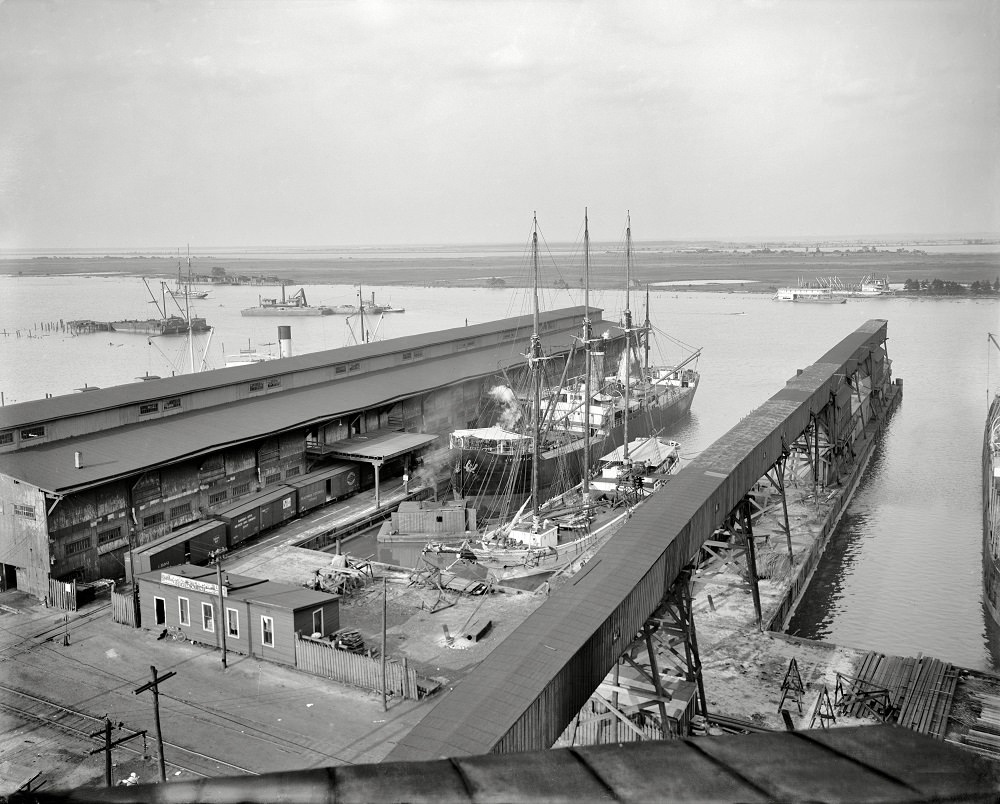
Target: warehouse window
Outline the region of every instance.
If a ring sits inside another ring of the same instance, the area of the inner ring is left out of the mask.
[[[348,369],[351,373],[352,372],[360,370],[360,362],[354,362],[349,364]]]
[[[121,537],[122,526],[120,525],[100,531],[98,531],[98,544],[101,545],[115,541]]]
[[[178,398],[173,398],[163,401],[163,410],[165,411],[181,407],[181,400],[178,396]]]
[[[263,391],[265,386],[263,381],[254,381],[249,384],[249,390],[251,394],[256,392]]]
[[[178,606],[179,624],[183,626],[190,626],[190,619],[189,602],[188,598],[182,597],[178,597]]]
[[[297,476],[301,473],[301,467],[297,466],[287,468],[285,475],[286,479]]]
[[[175,519],[187,515],[191,513],[191,506],[190,501],[183,504],[171,507],[170,512],[170,518]]]
[[[228,636],[239,639],[239,613],[237,609],[228,608],[226,609],[227,631]]]
[[[214,632],[214,609],[212,604],[203,602],[201,605],[202,613],[203,630],[209,632]]]
[[[215,505],[219,503],[224,502],[227,498],[229,493],[225,490],[209,495],[209,505]]]
[[[40,425],[21,429],[20,434],[21,441],[44,437],[46,432],[45,427]]]
[[[78,554],[84,552],[90,548],[91,544],[91,540],[89,536],[67,544],[65,548],[65,555],[68,556]]]
[[[276,388],[281,386],[281,379],[277,377],[267,378],[267,388]]]
[[[159,412],[159,402],[153,402],[151,403],[146,403],[139,406],[139,415],[146,415]]]
[[[165,599],[163,598],[154,596],[154,619],[156,625],[164,625],[166,621],[165,610]]]
[[[35,507],[29,505],[25,505],[14,503],[14,514],[22,518],[34,520],[36,517]]]
[[[270,647],[274,647],[273,617],[261,616],[261,633],[262,645]]]
[[[335,368],[335,374],[338,374],[337,375],[346,373],[346,369],[347,370],[345,365],[337,365]]]
[[[232,493],[234,497],[239,496],[245,494],[249,492],[251,488],[251,482],[246,482],[232,488]]]
[[[4,445],[13,443],[14,437],[13,431],[6,431],[4,432],[0,432],[0,445]]]
[[[281,482],[281,476],[280,471],[274,474],[264,475],[264,486],[268,485]]]
[[[164,522],[166,517],[163,511],[160,511],[143,518],[143,528],[147,528]]]

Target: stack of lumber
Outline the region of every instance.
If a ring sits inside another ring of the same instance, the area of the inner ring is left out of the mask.
[[[973,701],[979,704],[980,712],[976,721],[963,736],[960,744],[964,747],[972,750],[976,753],[994,760],[1000,760],[1000,697],[977,691],[969,693]]]
[[[958,671],[954,666],[929,657],[905,658],[888,656],[870,651],[862,661],[853,693],[869,692],[873,689],[887,690],[894,717],[889,718],[899,725],[944,740],[958,677]],[[846,714],[857,717],[871,714],[861,700],[846,704]]]
[[[332,634],[332,641],[337,649],[360,654],[365,652],[365,648],[364,641],[361,635],[357,630],[350,628],[343,628]]]

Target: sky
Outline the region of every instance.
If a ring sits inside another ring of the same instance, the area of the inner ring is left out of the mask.
[[[636,1],[336,0],[0,0],[0,249],[522,243],[536,211],[548,241],[577,240],[587,206],[594,240],[618,238],[627,211],[638,240],[794,238],[902,234],[917,237],[1000,233],[1000,4],[991,0],[675,0]]]

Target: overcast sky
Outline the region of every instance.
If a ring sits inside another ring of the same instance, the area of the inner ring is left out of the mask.
[[[991,0],[913,0],[569,2],[234,0],[188,2],[128,0],[0,0],[0,248],[177,247],[522,242],[535,209],[549,241],[577,239],[584,206],[590,207],[592,238],[615,240],[630,209],[636,239],[759,238],[907,233],[922,235],[1000,231],[1000,4]]]

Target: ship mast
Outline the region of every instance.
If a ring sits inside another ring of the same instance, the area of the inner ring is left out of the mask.
[[[540,414],[541,400],[541,378],[540,369],[542,354],[539,332],[539,294],[538,287],[539,271],[537,217],[537,212],[533,217],[532,249],[533,259],[533,331],[530,342],[529,367],[531,375],[533,401],[532,420],[532,481],[531,485],[532,529],[534,533],[539,531],[539,456],[541,433],[541,418]]]
[[[185,301],[185,316],[187,323],[187,335],[189,350],[190,372],[195,374],[195,362],[192,321],[190,311],[190,284],[187,288],[183,288]],[[190,282],[191,269],[190,246],[188,243],[187,248],[187,258],[189,282]]]
[[[623,450],[623,463],[627,464],[629,460],[629,430],[630,378],[632,321],[630,307],[631,259],[631,244],[630,211],[627,215],[626,240],[626,281],[625,308],[623,312],[623,327],[625,334],[625,370],[623,400],[624,407]]]
[[[584,419],[583,424],[584,454],[582,484],[582,500],[585,508],[589,506],[590,500],[590,487],[591,449],[590,426],[591,384],[591,344],[592,330],[589,306],[589,224],[587,211],[585,207],[584,254],[585,280],[584,315],[582,332],[585,352],[584,399]]]

